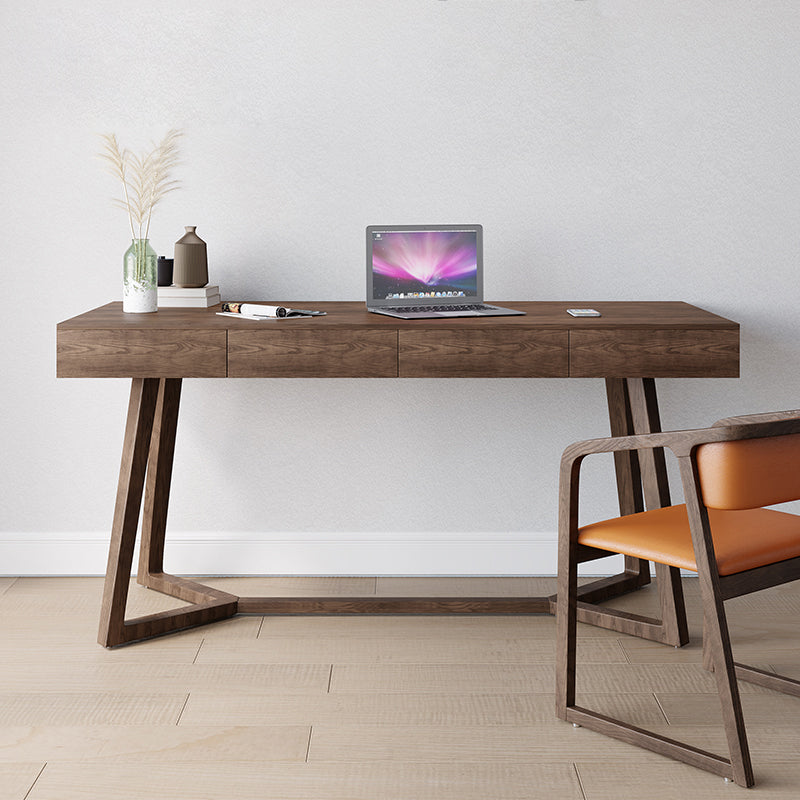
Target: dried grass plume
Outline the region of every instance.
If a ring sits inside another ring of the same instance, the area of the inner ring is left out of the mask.
[[[153,210],[166,194],[178,188],[179,182],[171,178],[171,171],[178,163],[178,140],[184,134],[179,129],[170,129],[160,144],[154,144],[152,150],[138,155],[125,148],[121,150],[115,134],[104,134],[100,136],[105,146],[99,156],[106,162],[108,171],[122,182],[124,199],[113,199],[114,204],[126,211],[128,215],[133,239],[147,239]]]

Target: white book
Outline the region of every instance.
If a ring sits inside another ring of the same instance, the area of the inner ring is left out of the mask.
[[[161,286],[157,287],[159,297],[186,297],[190,298],[197,297],[206,297],[220,294],[219,285],[209,285],[202,287],[180,287],[174,286]]]
[[[207,297],[168,297],[158,296],[158,307],[196,307],[207,308],[221,303],[221,297],[218,293]]]

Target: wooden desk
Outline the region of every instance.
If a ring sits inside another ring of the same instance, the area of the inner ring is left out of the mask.
[[[604,377],[612,435],[660,430],[655,377],[739,377],[739,327],[736,323],[682,302],[501,302],[524,311],[526,316],[405,321],[367,313],[362,302],[285,303],[327,311],[326,317],[260,323],[215,315],[215,309],[163,309],[154,314],[123,314],[120,303],[112,303],[60,323],[57,328],[57,376],[62,377],[125,377],[132,381],[100,627],[100,644],[113,646],[244,613],[275,614],[320,613],[539,613],[553,610],[552,598],[243,598],[163,572],[164,539],[182,378],[352,377],[357,378],[471,377],[486,378]],[[610,615],[589,605],[649,582],[649,564],[627,559],[625,573],[583,587],[581,619],[679,645],[686,637],[679,583],[672,574],[658,575],[663,619],[651,625],[629,615]],[[662,454],[623,454],[616,463],[620,507],[623,514],[670,503]],[[187,607],[132,620],[123,618],[143,492],[144,501],[138,582],[192,604]],[[601,318],[571,318],[565,309],[588,306],[601,310]]]

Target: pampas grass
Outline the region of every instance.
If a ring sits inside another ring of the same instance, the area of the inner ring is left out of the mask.
[[[178,162],[178,140],[183,134],[179,129],[170,129],[160,144],[154,145],[152,150],[138,155],[125,148],[121,149],[115,134],[102,134],[104,148],[99,155],[106,163],[109,172],[122,182],[124,199],[113,199],[114,204],[126,211],[128,215],[133,239],[147,239],[153,210],[166,194],[178,188],[179,182],[171,178],[171,172]]]

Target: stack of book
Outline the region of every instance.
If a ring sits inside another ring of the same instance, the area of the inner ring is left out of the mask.
[[[197,288],[177,287],[179,286],[158,286],[158,307],[201,307],[206,308],[216,305],[221,302],[219,286],[213,285]]]

